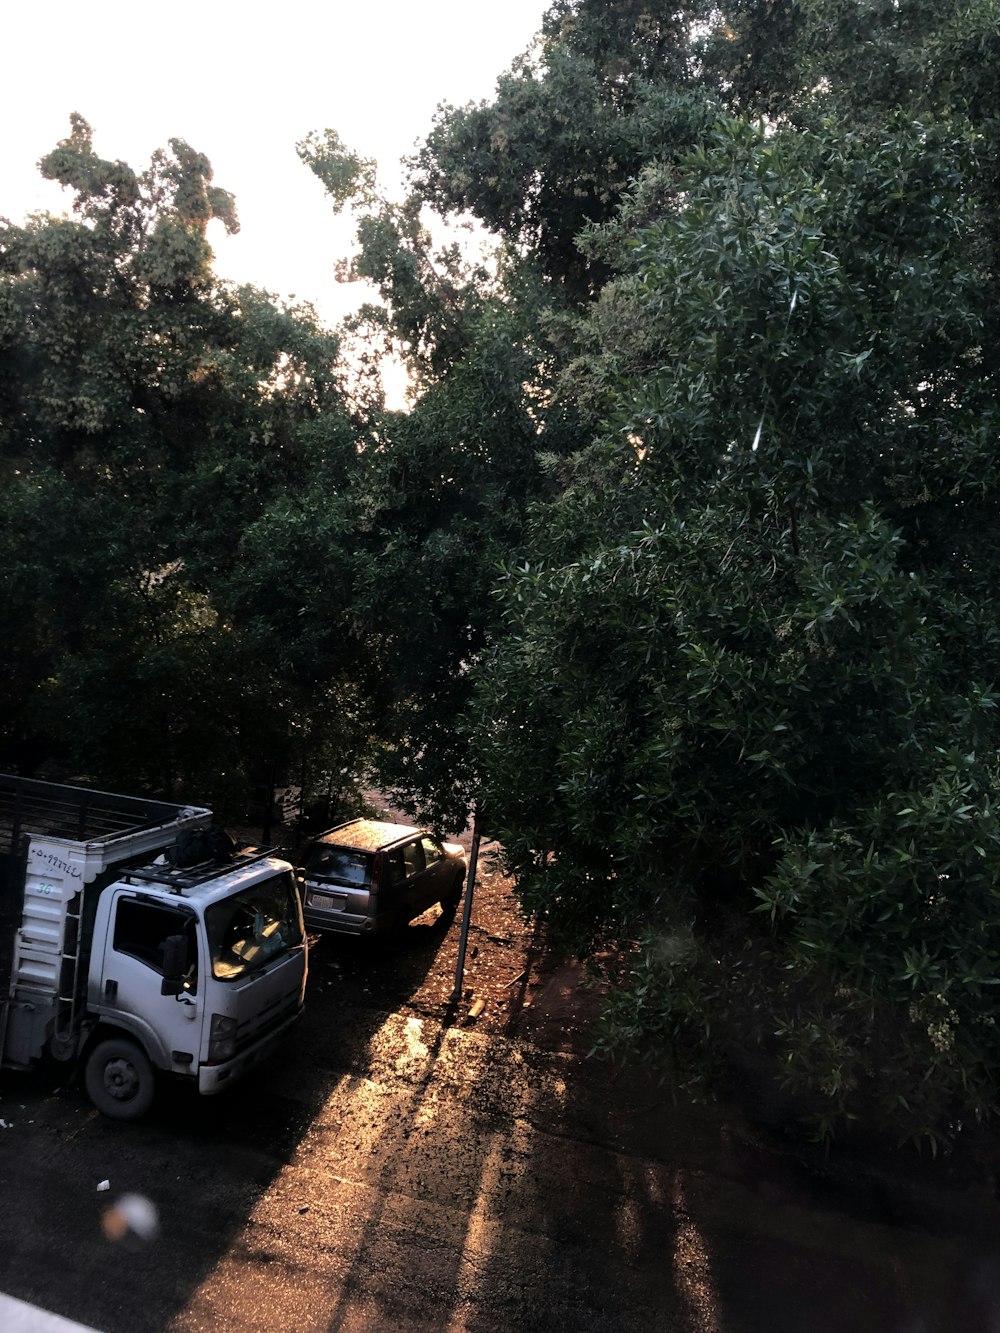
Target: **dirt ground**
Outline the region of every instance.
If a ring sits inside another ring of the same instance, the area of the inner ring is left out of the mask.
[[[485,841],[480,845],[470,914],[460,1001],[452,1002],[457,980],[456,974],[466,902],[464,898],[439,955],[434,973],[411,999],[409,1007],[434,1017],[450,1017],[451,1021],[475,1026],[481,1032],[523,1037],[544,1049],[586,1054],[592,1047],[592,1029],[600,1011],[600,997],[578,960],[556,958],[547,946],[542,925],[524,919],[511,884],[500,869],[497,844]],[[405,814],[387,805],[375,791],[365,795],[378,817],[401,823],[411,822]],[[471,826],[457,837],[469,856],[472,840]],[[439,912],[434,908],[413,924],[432,923]]]
[[[543,929],[537,924],[524,921],[510,883],[490,862],[489,854],[481,861],[471,907],[461,1000],[455,1007],[457,1021],[476,1025],[481,1031],[521,1036],[546,1049],[585,1053],[591,1046],[591,1029],[599,1013],[600,999],[579,962],[555,958],[546,947]],[[464,914],[461,906],[439,958],[443,972],[451,962],[450,982],[442,984],[441,970],[413,1000],[414,1007],[451,1005]]]
[[[698,1170],[709,1196],[720,1198],[732,1191],[737,1231],[745,1209],[758,1218],[738,1243],[739,1266],[757,1244],[762,1264],[772,1263],[783,1246],[768,1229],[791,1209],[799,1212],[798,1229],[789,1253],[802,1267],[801,1291],[775,1307],[795,1330],[846,1332],[864,1326],[908,1333],[1000,1333],[1000,1142],[994,1132],[977,1132],[948,1154],[936,1156],[863,1139],[826,1150],[773,1123],[761,1122],[748,1103],[681,1108],[668,1088],[642,1069],[615,1066],[603,1069],[610,1115],[635,1134],[643,1120],[652,1141],[657,1125],[690,1124]],[[544,934],[521,917],[512,887],[487,856],[474,896],[463,995],[455,1020],[532,1043],[542,1049],[584,1056],[592,1049],[593,1025],[600,1012],[600,996],[577,961],[556,959],[545,947]],[[857,1310],[838,1291],[845,1245],[863,1254],[854,1277]],[[446,1004],[444,989],[428,979],[427,988],[413,996],[414,1008]],[[930,1243],[922,1261],[900,1260],[917,1240]],[[457,931],[451,929],[444,946],[450,955],[456,947]],[[809,1290],[816,1294],[819,1307],[807,1314]],[[722,1333],[725,1323],[703,1325]]]

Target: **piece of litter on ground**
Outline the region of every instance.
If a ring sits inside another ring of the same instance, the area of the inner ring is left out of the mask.
[[[482,1013],[485,1007],[485,999],[479,998],[471,1005],[468,1015],[470,1019],[475,1019]]]
[[[97,1192],[102,1192],[110,1190],[110,1179],[104,1179],[97,1184]]]
[[[0,1128],[6,1129],[13,1128],[13,1124],[8,1122],[4,1119],[0,1119]]]

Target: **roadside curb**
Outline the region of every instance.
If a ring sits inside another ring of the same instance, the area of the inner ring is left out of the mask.
[[[0,1325],[6,1333],[98,1333],[98,1331],[58,1315],[46,1311],[38,1307],[0,1293]]]

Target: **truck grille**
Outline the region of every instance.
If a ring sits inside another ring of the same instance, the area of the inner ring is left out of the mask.
[[[297,1013],[300,1007],[300,985],[296,984],[287,991],[277,995],[255,1015],[238,1025],[236,1037],[236,1052],[243,1050],[286,1022]]]

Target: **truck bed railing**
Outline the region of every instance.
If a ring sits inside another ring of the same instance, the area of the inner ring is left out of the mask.
[[[22,834],[63,838],[83,842],[99,842],[176,820],[190,807],[30,779],[0,773],[0,850],[13,850]]]

